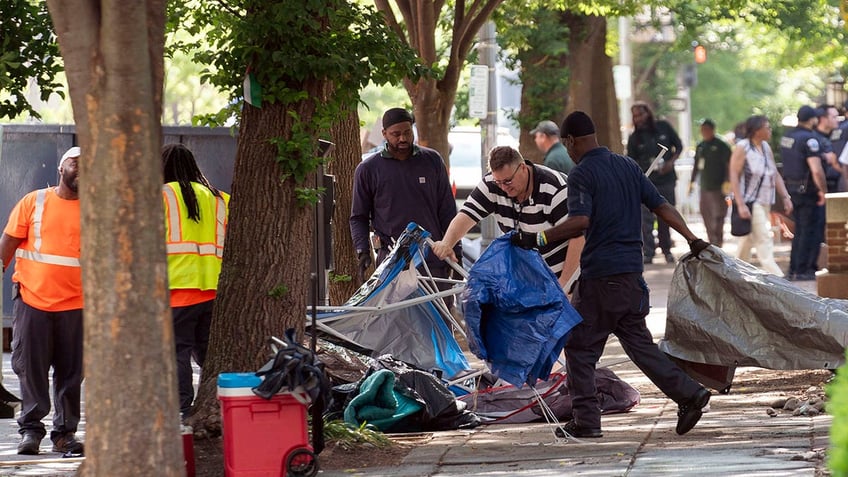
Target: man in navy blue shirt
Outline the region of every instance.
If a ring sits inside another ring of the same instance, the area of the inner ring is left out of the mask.
[[[413,116],[404,108],[391,108],[383,114],[383,135],[386,141],[384,148],[362,161],[355,170],[353,187],[352,208],[349,220],[352,239],[359,263],[358,276],[360,282],[365,280],[365,273],[372,263],[372,243],[378,264],[384,260],[395,241],[405,229],[409,222],[415,222],[429,232],[435,241],[441,240],[457,210],[444,161],[437,151],[414,144]],[[429,253],[426,260],[431,273],[434,277],[447,278],[450,270],[447,264],[434,255]],[[461,249],[458,245],[455,251],[461,257]],[[374,238],[369,237],[372,231]]]
[[[667,202],[632,159],[611,152],[598,144],[593,122],[584,112],[576,111],[564,120],[561,132],[567,150],[577,164],[569,177],[568,198],[569,215],[565,222],[539,234],[523,234],[512,240],[519,245],[527,246],[576,237],[585,233],[586,241],[581,257],[581,274],[571,301],[584,320],[574,328],[565,347],[568,387],[573,399],[573,419],[565,425],[565,430],[574,437],[601,437],[601,410],[596,393],[594,371],[610,333],[618,337],[626,353],[651,381],[679,405],[676,432],[681,435],[691,430],[701,417],[702,409],[709,401],[710,392],[692,379],[657,348],[644,320],[649,310],[649,292],[643,277],[641,211],[642,204],[665,221],[685,238],[696,256],[709,244],[694,235],[676,209]]]

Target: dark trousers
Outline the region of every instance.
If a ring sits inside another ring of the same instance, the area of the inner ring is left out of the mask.
[[[630,273],[594,279],[579,279],[571,301],[584,320],[572,330],[565,347],[567,371],[567,385],[573,400],[573,418],[580,427],[601,428],[601,410],[595,387],[595,367],[602,354],[609,334],[617,336],[626,354],[649,379],[667,396],[678,403],[689,400],[701,387],[672,362],[655,344],[645,321],[649,308],[649,291],[640,273]]]
[[[46,432],[42,419],[49,414],[51,408],[49,374],[52,365],[53,371],[53,393],[54,413],[51,437],[53,441],[66,434],[76,432],[81,418],[81,386],[83,378],[83,315],[81,309],[58,312],[47,312],[31,307],[17,297],[14,304],[12,351],[12,368],[20,380],[22,406],[18,421],[20,434],[31,433],[43,438]]]
[[[204,364],[207,351],[212,318],[214,299],[204,302],[189,306],[172,308],[172,314],[176,351],[178,384],[180,405],[180,411],[185,415],[190,409],[194,399],[193,372],[191,364],[192,356],[201,368]]]
[[[669,226],[644,206],[642,206],[642,230],[643,252],[643,257],[654,257],[657,245],[657,241],[663,254],[670,253],[672,245]],[[672,205],[676,205],[675,194],[675,183],[668,184],[656,185],[658,192]],[[657,225],[657,240],[654,239],[653,233],[655,220]]]
[[[799,193],[792,196],[793,210],[793,217],[795,225],[790,258],[789,274],[814,274],[818,268],[817,264],[822,241],[824,241],[825,207],[816,204],[817,197]]]
[[[725,194],[721,191],[709,191],[701,190],[699,206],[703,219],[709,242],[721,248],[723,244],[723,229],[728,207],[725,198]]]

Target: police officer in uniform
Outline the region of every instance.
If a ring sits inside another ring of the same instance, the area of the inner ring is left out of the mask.
[[[813,131],[822,146],[823,157],[822,166],[825,173],[827,192],[830,193],[838,192],[838,185],[841,175],[841,169],[838,163],[833,144],[830,138],[833,131],[838,130],[838,113],[835,107],[831,105],[825,104],[820,106],[816,109],[818,120],[817,125]]]
[[[814,280],[820,246],[824,238],[824,210],[826,183],[824,171],[822,167],[823,149],[813,130],[817,120],[817,111],[810,106],[804,105],[797,111],[798,127],[781,138],[781,148],[784,180],[793,204],[793,218],[795,222],[795,230],[792,242],[789,271],[787,277],[791,280]]]

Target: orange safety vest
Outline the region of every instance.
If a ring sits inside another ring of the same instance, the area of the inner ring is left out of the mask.
[[[44,311],[56,312],[83,308],[82,285],[80,263],[80,213],[79,200],[66,200],[57,195],[53,187],[34,191],[26,195],[13,209],[5,233],[13,237],[24,239],[16,251],[16,266],[12,279],[20,285],[21,298],[28,305]]]
[[[208,300],[214,298],[221,266],[227,222],[228,194],[221,193],[223,197],[217,197],[206,187],[198,183],[191,184],[196,196],[200,212],[200,220],[196,222],[188,218],[188,214],[178,182],[170,182],[163,187],[163,194],[165,209],[166,245],[168,264],[169,287],[172,291],[172,306],[183,306]],[[174,302],[174,290],[192,290],[202,292],[192,294],[198,298]]]

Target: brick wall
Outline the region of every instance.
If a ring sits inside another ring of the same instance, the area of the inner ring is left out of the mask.
[[[817,280],[818,295],[823,297],[848,299],[848,193],[826,194],[826,221],[825,240],[827,247],[827,274],[818,275]]]

